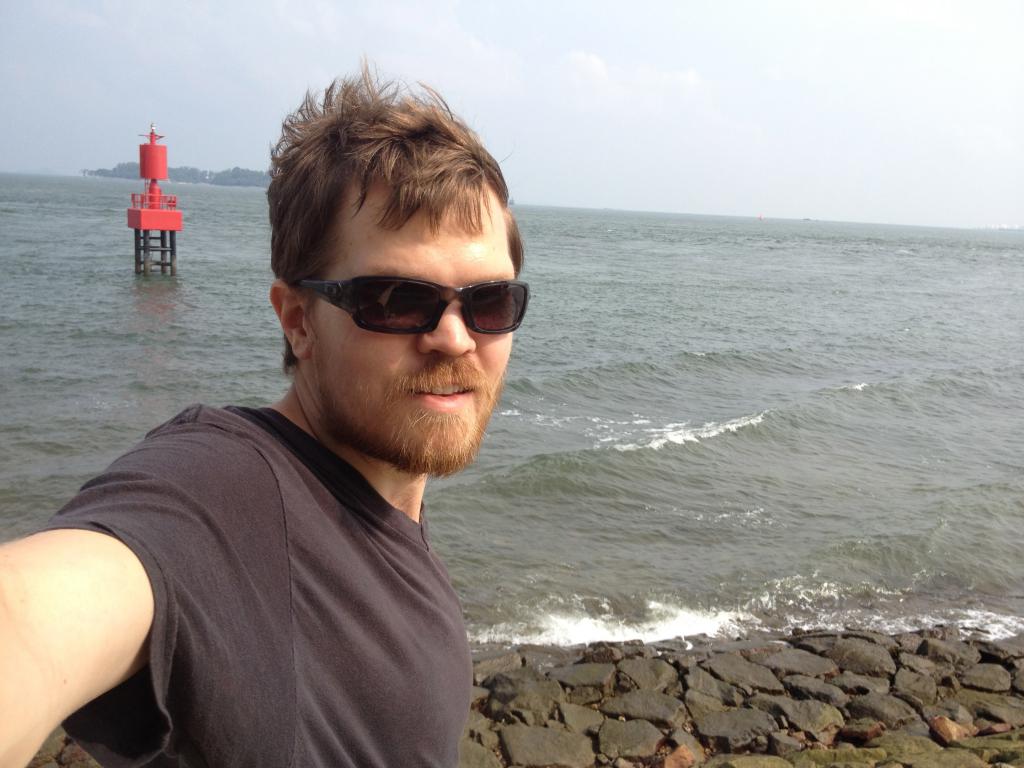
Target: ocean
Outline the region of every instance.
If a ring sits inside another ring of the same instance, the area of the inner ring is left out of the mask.
[[[505,390],[476,465],[457,476],[432,482],[426,493],[432,540],[449,567],[474,642],[575,642],[805,627],[859,626],[891,631],[948,622],[1002,636],[1024,632],[1024,231],[975,230],[517,206],[532,293],[530,311],[516,338]],[[191,403],[266,405],[288,386],[280,367],[280,334],[269,302],[269,235],[264,190],[166,184],[185,212],[186,231],[178,239],[179,276],[136,276],[124,210],[141,181],[0,175],[0,343],[5,351],[0,374],[0,540],[25,534],[47,519],[81,484],[154,427]]]

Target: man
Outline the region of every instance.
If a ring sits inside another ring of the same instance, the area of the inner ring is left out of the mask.
[[[500,391],[514,332],[527,308],[527,287],[516,280],[523,252],[499,165],[433,91],[416,96],[364,73],[358,78],[333,83],[318,102],[311,94],[287,120],[273,154],[270,208],[274,280],[270,297],[285,336],[285,368],[294,379],[283,399],[266,409],[192,407],[159,428],[84,488],[40,533],[0,549],[0,766],[24,765],[58,721],[105,765],[276,766],[454,766],[468,703],[471,665],[458,602],[427,535],[421,502],[427,476],[454,473],[473,459]]]

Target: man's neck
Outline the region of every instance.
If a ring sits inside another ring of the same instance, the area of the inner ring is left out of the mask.
[[[346,444],[334,441],[307,417],[296,390],[293,385],[280,400],[270,406],[356,469],[385,500],[408,516],[415,522],[419,522],[423,495],[426,483],[426,475],[412,475],[398,470],[392,465],[365,455]]]

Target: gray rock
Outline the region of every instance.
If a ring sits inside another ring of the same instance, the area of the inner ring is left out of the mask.
[[[849,694],[880,693],[888,693],[890,686],[888,678],[870,677],[849,672],[845,672],[831,679],[831,683]]]
[[[474,683],[478,684],[493,674],[512,671],[523,667],[523,660],[518,653],[504,649],[484,649],[476,651],[472,654],[472,660]]]
[[[604,642],[596,642],[588,645],[583,653],[583,658],[585,662],[592,663],[616,663],[625,658],[625,654],[622,648],[619,644]]]
[[[1012,659],[1024,658],[1024,633],[1012,637],[994,641],[983,641],[977,645],[983,655],[999,662],[1006,662]]]
[[[474,685],[471,689],[471,699],[470,704],[472,706],[487,699],[490,695],[490,690],[484,687]]]
[[[1018,698],[995,693],[967,689],[963,689],[956,694],[955,699],[971,712],[975,719],[981,718],[1009,724],[1013,728],[1024,726],[1024,701]]]
[[[797,639],[791,641],[796,648],[809,652],[816,655],[821,655],[831,649],[839,639],[837,635],[833,634],[819,635],[803,636]]]
[[[580,686],[572,688],[568,693],[567,698],[569,702],[579,705],[586,705],[600,702],[604,697],[604,689],[590,686]]]
[[[664,727],[677,727],[685,721],[686,711],[683,702],[675,698],[659,692],[637,690],[607,699],[600,706],[601,711],[607,716],[647,720]]]
[[[1012,686],[1013,690],[1020,694],[1024,694],[1024,668],[1020,669],[1014,674]]]
[[[804,743],[796,738],[782,732],[771,734],[769,738],[770,751],[774,755],[781,757],[785,757],[797,753],[804,749]]]
[[[905,697],[913,697],[921,706],[934,704],[937,699],[937,687],[933,677],[923,675],[906,668],[902,668],[896,672],[893,689],[895,693],[901,694]]]
[[[780,693],[784,691],[784,687],[777,677],[764,667],[753,663],[745,659],[737,653],[727,653],[720,655],[714,656],[702,665],[718,678],[736,686],[748,692],[758,690],[770,693]]]
[[[618,664],[619,674],[624,674],[640,689],[646,689],[662,691],[670,685],[678,681],[678,672],[672,665],[660,659],[651,659],[635,658],[624,660]]]
[[[894,637],[902,652],[909,654],[916,654],[923,640],[919,634],[913,633],[902,633]]]
[[[843,636],[849,638],[854,638],[863,639],[885,648],[890,654],[894,654],[899,651],[901,647],[899,642],[894,638],[890,636],[869,630],[859,630],[851,629],[844,631]]]
[[[564,694],[560,685],[555,680],[539,679],[532,679],[524,675],[504,674],[497,674],[487,680],[492,693],[486,707],[487,714],[497,720],[508,720],[517,719],[528,724],[539,725],[551,718],[557,704],[564,700]]]
[[[713,676],[705,670],[699,667],[695,667],[686,673],[685,679],[688,690],[694,690],[713,697],[727,706],[733,707],[742,705],[744,698],[743,694],[735,687]]]
[[[595,758],[590,737],[547,728],[513,725],[502,729],[500,734],[503,747],[512,764],[526,768],[591,768]]]
[[[718,698],[694,689],[686,691],[684,698],[686,707],[692,717],[695,718],[714,712],[720,712],[725,711],[730,708],[721,702]]]
[[[938,716],[946,717],[962,725],[971,725],[973,722],[973,715],[964,706],[954,699],[945,699],[938,702],[932,706],[927,706],[921,711],[922,716],[926,721]]]
[[[501,768],[501,762],[491,750],[473,741],[463,739],[459,746],[459,759],[458,768]]]
[[[562,702],[559,706],[563,722],[570,731],[578,733],[596,733],[597,729],[605,719],[601,713],[591,708]]]
[[[678,747],[686,747],[700,761],[704,754],[703,747],[693,734],[683,729],[675,729],[669,734],[668,739],[672,744]]]
[[[607,690],[614,679],[616,669],[614,664],[608,663],[581,663],[563,667],[557,667],[547,672],[548,677],[570,687],[584,686]]]
[[[522,658],[526,666],[543,671],[551,668],[571,665],[580,661],[582,657],[582,647],[575,647],[565,648],[558,646],[530,644],[526,644],[516,647],[516,651]]]
[[[598,734],[600,752],[611,758],[622,757],[647,757],[654,754],[664,739],[663,734],[651,723],[645,720],[632,720],[624,722],[617,720],[605,720]]]
[[[790,694],[799,699],[813,699],[821,701],[836,707],[843,707],[849,700],[850,696],[838,687],[815,678],[802,675],[791,675],[784,678],[783,683]]]
[[[980,690],[995,692],[1005,692],[1010,690],[1012,679],[1010,674],[1001,664],[981,663],[968,668],[961,674],[960,681],[963,686]]]
[[[838,673],[839,669],[834,662],[829,659],[801,649],[791,648],[763,656],[753,657],[751,661],[769,668],[778,676],[797,674],[805,675],[809,677],[827,677]]]
[[[957,641],[950,641],[932,638],[926,638],[919,649],[919,653],[934,661],[950,663],[959,668],[971,666],[980,662],[981,654],[977,649],[965,643]]]
[[[880,748],[885,750],[888,758],[899,763],[910,763],[924,756],[933,756],[942,751],[941,747],[929,738],[899,733],[886,733],[868,742],[865,746],[869,748]]]
[[[759,710],[740,709],[716,713],[710,713],[695,721],[697,729],[703,737],[717,746],[719,750],[731,752],[748,748],[758,739],[766,740],[770,734],[779,730],[776,720],[765,712]]]
[[[794,700],[787,697],[759,694],[751,698],[750,705],[767,712],[777,718],[785,718],[786,724],[808,733],[817,741],[831,744],[835,735],[843,726],[845,722],[841,712],[831,705],[815,700]]]
[[[824,653],[845,671],[869,676],[880,677],[891,675],[896,672],[896,666],[892,656],[885,648],[866,640],[858,638],[844,638],[837,641],[832,648]]]
[[[937,680],[938,676],[938,668],[934,662],[922,656],[913,654],[908,652],[904,652],[899,654],[898,660],[899,666],[921,675],[925,675]]]
[[[919,719],[917,711],[903,700],[887,694],[871,693],[852,698],[846,708],[851,718],[869,718],[883,722],[890,729],[896,729]]]

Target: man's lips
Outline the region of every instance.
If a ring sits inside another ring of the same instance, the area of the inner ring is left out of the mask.
[[[428,389],[415,390],[414,394],[421,395],[450,396],[472,392],[472,388],[454,385],[442,387],[432,387]]]

